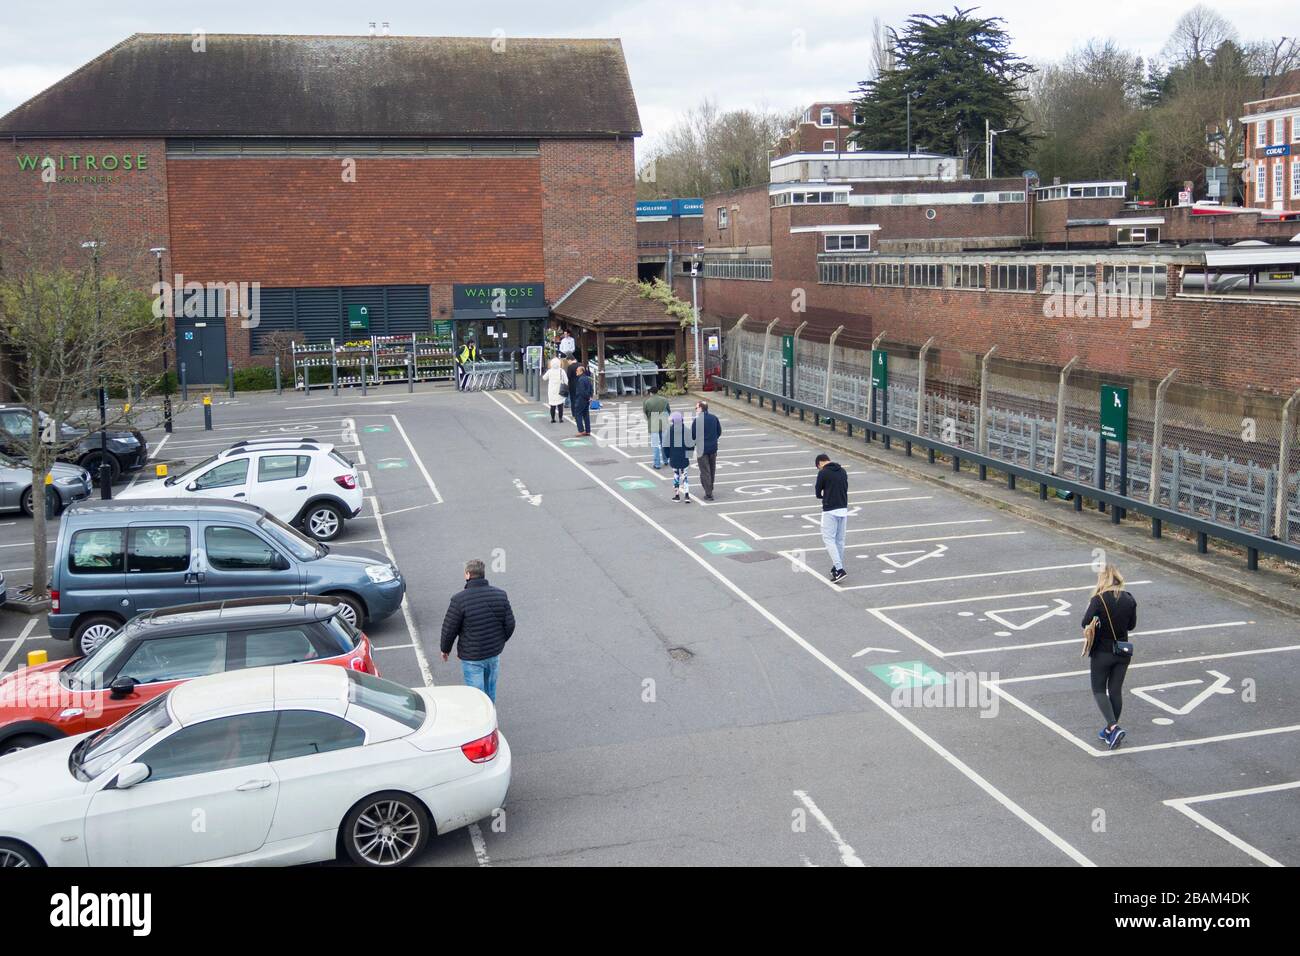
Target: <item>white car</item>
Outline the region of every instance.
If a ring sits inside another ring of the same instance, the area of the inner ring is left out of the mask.
[[[119,499],[207,497],[229,499],[257,505],[288,524],[299,525],[316,540],[333,541],[342,533],[346,520],[358,516],[364,500],[355,465],[334,449],[333,445],[310,440],[281,438],[240,442],[165,479],[140,481],[114,496]]]
[[[389,867],[406,863],[421,852],[431,838],[490,816],[504,801],[511,778],[511,754],[490,699],[475,687],[443,686],[411,690],[369,674],[329,665],[300,663],[216,674],[182,684],[103,731],[57,741],[0,757],[0,866],[138,866],[296,864],[335,859],[340,847],[356,864]]]

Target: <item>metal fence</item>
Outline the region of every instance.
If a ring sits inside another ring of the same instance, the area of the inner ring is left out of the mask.
[[[1127,495],[1238,530],[1300,544],[1300,451],[1295,419],[1300,413],[1300,401],[1226,395],[1177,382],[1176,374],[1162,385],[1146,382],[1129,385]],[[1107,377],[1074,364],[1057,371],[988,357],[944,352],[942,362],[920,355],[916,347],[880,343],[889,354],[888,425],[1007,462],[1098,487],[1104,469],[1107,489],[1120,487],[1120,450],[1116,441],[1107,442],[1105,461],[1101,460],[1098,383]],[[870,392],[870,350],[797,339],[788,397],[850,415],[867,417]],[[735,381],[780,393],[782,386],[781,331],[740,327],[726,335],[727,376]]]

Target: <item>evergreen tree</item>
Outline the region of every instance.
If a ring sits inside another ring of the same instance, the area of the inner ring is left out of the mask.
[[[912,15],[901,32],[892,36],[894,67],[858,84],[860,96],[856,101],[862,123],[855,126],[851,137],[862,149],[904,151],[907,142],[907,97],[911,96],[911,147],[964,158],[968,172],[982,175],[986,119],[994,130],[1006,130],[996,139],[994,173],[1015,176],[1024,168],[1034,140],[1023,112],[1024,79],[1034,68],[1010,52],[1011,36],[1002,28],[1003,19],[971,16],[974,9],[954,8],[953,15]]]

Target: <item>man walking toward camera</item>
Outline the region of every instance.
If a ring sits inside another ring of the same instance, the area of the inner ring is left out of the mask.
[[[452,648],[456,643],[465,685],[480,688],[495,704],[500,654],[515,629],[515,618],[506,592],[489,584],[485,576],[485,563],[477,558],[466,561],[464,589],[452,596],[443,622],[440,645],[442,661],[447,661]]]
[[[847,474],[839,464],[830,460],[829,456],[824,453],[817,456],[815,461],[818,471],[815,486],[816,497],[822,501],[822,536],[827,551],[832,561],[830,580],[835,584],[847,576],[844,567],[844,552],[848,513],[848,489]]]

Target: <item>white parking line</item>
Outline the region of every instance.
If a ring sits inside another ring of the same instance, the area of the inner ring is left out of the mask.
[[[14,642],[10,649],[0,661],[0,672],[6,671],[10,663],[22,645],[34,629],[39,619],[38,617],[32,617],[27,623]]]
[[[798,633],[730,579],[725,573],[603,480],[564,449],[551,443],[544,435],[488,392],[483,392],[486,398],[532,433],[545,445],[564,458],[593,482],[687,556],[776,629],[876,707],[882,713],[895,722],[1013,815],[1079,865],[1093,866],[1092,861],[1065,839],[1044,824],[923,730],[884,698],[873,691]]]
[[[416,464],[427,483],[435,499],[434,503],[439,504],[443,503],[443,499],[428,471],[397,416],[395,414],[390,416],[411,453]]]
[[[1017,575],[1059,570],[1067,570],[1093,567],[1093,562],[1080,563],[982,572],[939,577],[902,580],[894,580],[872,584],[845,586],[840,586],[841,590],[847,591],[927,584],[972,579]]]
[[[1300,788],[1300,781],[1294,781],[1191,797],[1176,798],[1163,801],[1164,805],[1172,807],[1243,852],[1269,867],[1284,867],[1282,863],[1250,844],[1236,836],[1220,825],[1215,823],[1200,813],[1191,809],[1190,804],[1208,802],[1269,793],[1275,793]]]
[[[1182,627],[1130,632],[1131,637],[1149,637],[1155,635],[1246,626],[1255,623],[1248,621],[1231,621],[1221,623],[1194,625]],[[1022,644],[990,648],[978,648],[961,652],[962,655],[980,654],[1004,651],[1029,649],[1076,644],[1080,644],[1080,638],[1074,637],[1069,639]]]
[[[806,538],[810,537],[821,538],[821,531],[815,531],[777,535],[760,535],[749,529],[742,523],[731,518],[729,513],[721,513],[717,515],[750,536],[753,540],[762,541],[788,540],[794,538]],[[854,507],[879,504],[926,500],[931,500],[933,496],[909,496],[875,499],[857,502]],[[878,527],[848,528],[845,534],[864,533],[870,533],[881,529]],[[939,524],[954,524],[957,522],[943,522]]]
[[[796,513],[807,510],[789,506],[752,509],[724,512],[729,515],[740,515],[779,512],[792,512]],[[854,495],[893,492],[911,490],[911,486],[898,486],[896,487],[888,487],[860,489],[849,493],[850,504]],[[809,508],[818,508],[817,499],[808,496],[798,496],[799,500],[807,501]]]
[[[801,801],[822,829],[831,837],[839,852],[841,863],[846,866],[853,867],[865,867],[864,863],[857,855],[852,846],[845,841],[831,822],[804,790],[794,790],[793,795]]]
[[[414,654],[422,676],[427,686],[433,686],[434,682],[430,666],[420,642],[418,634],[410,607],[409,596],[404,594],[400,607],[413,645]],[[393,553],[383,522],[383,517],[379,512],[377,501],[371,500],[374,507],[377,526],[385,553],[396,566],[397,561]]]

